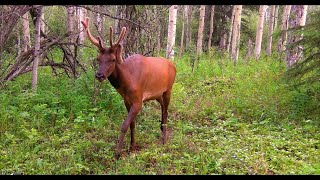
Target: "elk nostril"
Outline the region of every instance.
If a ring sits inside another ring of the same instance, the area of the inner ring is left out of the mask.
[[[103,73],[96,73],[95,77],[99,79],[104,77]]]

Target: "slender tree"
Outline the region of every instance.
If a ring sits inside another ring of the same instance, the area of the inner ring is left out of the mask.
[[[274,24],[273,31],[276,31],[277,27],[278,19],[279,9],[279,5],[276,5],[274,19]]]
[[[191,28],[192,22],[192,10],[193,6],[191,5],[186,6],[188,7],[187,10],[188,11],[187,14],[186,34],[187,34],[186,37],[186,49],[189,49],[189,46],[191,42],[192,38],[192,32]]]
[[[166,53],[166,58],[170,59],[174,59],[174,49],[176,33],[176,29],[177,11],[177,5],[172,5],[169,9],[169,15],[168,32],[167,44]]]
[[[226,48],[227,34],[224,29],[222,32],[221,30],[220,40],[219,44],[219,48],[222,50],[225,50]]]
[[[215,5],[213,5],[211,6],[210,17],[210,29],[209,34],[208,47],[208,51],[211,47],[211,45],[213,30],[214,26],[213,22],[214,24],[214,15]]]
[[[42,24],[42,19],[41,19],[43,11],[43,7],[41,6],[40,6],[36,8],[37,13],[35,27],[35,41],[34,56],[32,72],[32,88],[35,92],[37,89],[37,85],[38,79],[37,81],[38,73],[38,66],[40,54],[40,32]]]
[[[156,49],[158,57],[160,55],[161,47],[161,32],[162,28],[161,19],[159,16],[160,13],[158,12],[159,10],[158,6],[153,6],[155,14],[156,21],[157,25],[157,35],[156,33],[157,40]]]
[[[82,44],[84,43],[85,39],[85,32],[83,27],[81,23],[81,21],[85,19],[86,15],[86,9],[79,7],[77,7],[77,11],[78,17],[77,19],[78,29],[80,31],[79,36],[79,43]]]
[[[271,8],[269,18],[268,28],[267,43],[267,50],[266,48],[267,55],[269,55],[270,56],[272,52],[272,35],[274,26],[274,22],[275,18],[274,19],[275,11],[275,5],[272,5]]]
[[[298,27],[305,26],[306,21],[307,11],[308,5],[293,5],[292,8],[292,12],[293,16],[292,17],[289,21],[290,27],[290,29]],[[302,58],[303,52],[303,47],[299,45],[297,45],[293,47],[289,46],[289,47],[287,50],[286,62],[287,68],[289,68],[298,61]],[[302,40],[303,36],[303,34],[298,35],[291,32],[288,39],[288,44],[290,45],[299,41]]]
[[[119,21],[118,19],[113,19],[113,28],[115,31],[115,33],[118,33]],[[115,5],[114,16],[116,17],[120,17],[120,14],[119,16],[120,12],[120,5]]]
[[[31,45],[30,36],[29,18],[29,13],[25,13],[22,17],[23,34],[23,51],[25,52],[29,49]]]
[[[259,59],[261,52],[261,46],[263,33],[264,17],[266,9],[266,6],[264,5],[260,5],[259,12],[259,16],[257,26],[255,46],[255,59]]]
[[[74,32],[74,7],[72,6],[67,6],[67,29],[68,33],[73,34]],[[72,35],[73,36],[69,36],[69,41],[70,43],[74,43],[74,36]]]
[[[179,55],[181,58],[182,51],[183,53],[184,43],[183,45],[184,41],[185,27],[185,8],[184,6],[180,6],[182,7],[182,26],[181,35],[181,39],[180,48]]]
[[[21,53],[22,52],[21,47],[21,40],[20,31],[21,33],[20,23],[19,23],[16,29],[17,44],[16,44],[18,55],[18,57]]]
[[[205,10],[205,5],[201,5],[200,8],[200,15],[199,22],[198,33],[197,44],[197,48],[196,52],[197,54],[201,54],[202,52],[203,36],[204,26]]]
[[[94,10],[95,9],[97,13],[95,13],[94,24],[95,25],[99,35],[103,42],[104,42],[104,18],[102,14],[100,12],[104,11],[103,10],[103,6],[101,5],[95,5],[94,8],[95,6]]]
[[[281,52],[285,50],[285,47],[287,39],[287,34],[288,22],[291,9],[291,5],[286,5],[284,8],[283,16],[282,17],[281,34],[278,44],[278,52]]]
[[[253,42],[251,38],[249,38],[248,41],[248,47],[246,57],[248,59],[252,57],[252,53],[253,47],[253,45],[254,47]]]
[[[233,33],[232,33],[234,21],[235,11],[235,7],[233,4],[232,13],[230,24],[229,32],[228,37],[227,48],[227,52],[230,53],[231,40],[232,38]]]
[[[234,62],[234,64],[235,66],[238,60],[239,50],[240,37],[241,21],[242,5],[235,5],[234,21],[233,25],[232,36],[231,53],[231,56]]]
[[[44,21],[45,21],[45,17],[44,8],[43,8],[42,12],[43,11],[41,15],[41,21],[42,21],[41,26],[41,30],[43,33],[47,33],[46,32],[45,26],[46,28]]]

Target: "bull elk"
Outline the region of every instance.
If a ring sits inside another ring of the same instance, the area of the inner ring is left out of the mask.
[[[162,115],[160,128],[162,132],[162,139],[163,145],[166,141],[166,129],[168,112],[167,112],[173,85],[175,80],[176,70],[172,62],[162,57],[148,57],[138,54],[133,55],[124,60],[122,57],[122,45],[119,43],[124,39],[126,31],[125,27],[122,28],[118,41],[113,45],[113,31],[110,25],[110,36],[109,34],[110,47],[106,48],[100,37],[94,38],[91,34],[89,28],[89,18],[86,17],[85,21],[81,21],[90,41],[100,50],[97,59],[99,67],[95,75],[96,79],[101,82],[108,79],[111,84],[122,97],[128,113],[128,115],[121,127],[121,132],[118,143],[115,158],[119,159],[122,148],[125,135],[130,125],[131,135],[131,139],[130,150],[135,150],[135,144],[134,132],[135,126],[135,118],[142,108],[143,102],[150,100],[156,100],[160,103],[162,111]]]

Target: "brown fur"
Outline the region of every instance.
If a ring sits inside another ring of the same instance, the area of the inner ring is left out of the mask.
[[[116,44],[112,44],[112,29],[110,26],[110,48],[104,48],[99,36],[97,40],[91,35],[89,29],[88,18],[86,18],[86,22],[81,22],[85,27],[90,40],[94,44],[99,48],[100,52],[97,58],[99,66],[95,77],[101,82],[107,79],[109,80],[111,84],[123,98],[128,114],[128,115],[122,125],[116,154],[116,158],[119,159],[122,148],[125,135],[130,125],[131,135],[131,145],[130,149],[135,149],[135,141],[134,137],[135,119],[142,107],[144,101],[152,100],[156,100],[160,103],[162,111],[161,126],[163,144],[166,140],[166,128],[168,112],[167,112],[170,101],[171,91],[175,80],[176,70],[172,62],[162,57],[147,57],[137,54],[129,57],[123,61],[121,56],[122,46],[119,44],[124,37],[126,28],[123,28],[119,39]]]

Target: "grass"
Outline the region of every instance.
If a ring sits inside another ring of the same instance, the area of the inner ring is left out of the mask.
[[[277,60],[276,55],[271,58],[264,57],[259,61],[240,61],[236,67],[223,55],[216,53],[210,56],[204,55],[195,64],[194,72],[191,71],[189,55],[174,59],[177,69],[177,76],[169,109],[168,125],[169,131],[169,142],[163,146],[160,142],[160,120],[161,116],[160,105],[155,101],[146,102],[136,121],[136,141],[141,150],[128,153],[130,133],[127,133],[122,158],[116,162],[114,158],[116,141],[120,133],[120,126],[127,114],[121,98],[108,82],[102,83],[94,106],[93,99],[93,70],[89,69],[87,74],[83,73],[74,83],[63,75],[52,76],[50,69],[43,68],[39,72],[39,85],[37,93],[30,92],[31,74],[20,76],[16,81],[9,82],[7,87],[0,90],[0,174],[22,173],[27,174],[271,174],[320,174],[320,147],[318,91],[319,87],[305,87],[301,89],[292,89],[284,79],[285,65]]]

